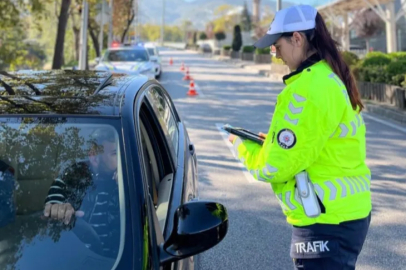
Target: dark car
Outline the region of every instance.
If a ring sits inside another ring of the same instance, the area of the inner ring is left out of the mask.
[[[157,81],[141,76],[129,76],[99,71],[59,71],[20,72],[12,73],[0,72],[0,269],[87,269],[193,269],[193,256],[215,246],[225,237],[228,227],[227,209],[217,202],[198,201],[196,155],[194,147],[169,95]],[[72,206],[73,211],[68,213],[60,210],[62,205]],[[47,216],[45,209],[49,207],[61,207]]]

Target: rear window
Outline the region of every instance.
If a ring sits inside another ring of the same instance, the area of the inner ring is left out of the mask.
[[[122,252],[124,236],[124,198],[119,135],[113,125],[90,122],[85,123],[80,120],[61,118],[44,118],[40,119],[28,118],[13,118],[6,120],[1,118],[0,127],[0,269],[31,269],[34,264],[36,269],[112,269]],[[70,207],[76,212],[69,219],[68,211],[60,211],[64,207]],[[43,214],[50,208],[48,217]]]
[[[112,62],[136,62],[149,61],[149,57],[147,52],[143,49],[139,49],[137,50],[112,50],[107,52],[103,60],[105,61]]]
[[[149,48],[147,49],[150,56],[154,56],[155,54],[155,52],[153,48]]]

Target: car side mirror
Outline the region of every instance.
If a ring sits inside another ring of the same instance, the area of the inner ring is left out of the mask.
[[[191,201],[179,207],[175,214],[173,230],[167,241],[160,245],[160,265],[173,262],[193,256],[209,249],[215,246],[223,240],[227,233],[228,229],[228,216],[226,208],[221,204],[213,202],[201,201]]]

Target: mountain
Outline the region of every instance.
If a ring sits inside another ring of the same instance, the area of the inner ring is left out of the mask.
[[[245,0],[176,0],[165,0],[166,3],[165,8],[165,23],[168,25],[180,25],[183,20],[189,20],[193,22],[195,27],[199,29],[204,29],[207,22],[214,18],[213,13],[216,9],[218,7],[222,5],[231,5],[236,7],[244,5]],[[162,18],[162,4],[164,0],[138,0],[140,3],[140,19],[141,23],[161,24]],[[276,9],[276,2],[273,0],[262,0],[261,5],[263,8],[267,7],[274,13]],[[283,0],[282,3],[283,7],[289,7],[300,1],[298,0],[294,0],[290,2]],[[249,10],[252,11],[252,0],[246,0]],[[321,2],[317,0],[313,0],[314,3]]]

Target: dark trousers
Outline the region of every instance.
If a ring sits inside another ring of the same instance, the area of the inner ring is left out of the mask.
[[[364,243],[369,227],[371,219],[371,214],[363,219],[340,223],[339,225],[321,224],[317,224],[301,227],[293,226],[290,256],[293,258],[295,270],[354,270],[356,262]]]

